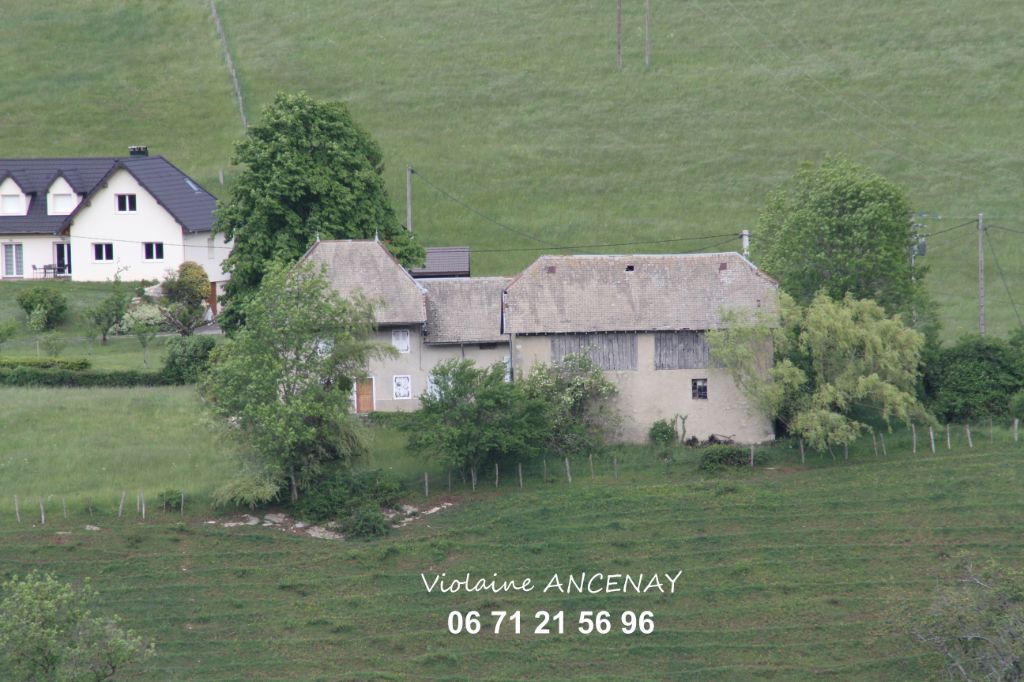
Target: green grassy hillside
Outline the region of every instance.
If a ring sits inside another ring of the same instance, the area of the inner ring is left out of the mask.
[[[493,250],[720,235],[753,226],[766,193],[804,164],[838,152],[878,170],[906,188],[916,209],[943,217],[924,221],[931,233],[954,228],[984,211],[993,227],[989,257],[989,327],[1004,332],[1017,323],[992,256],[997,256],[1010,289],[1024,290],[1024,250],[1014,229],[1024,230],[1024,202],[1020,190],[1024,153],[1022,86],[1024,5],[1014,0],[909,0],[902,3],[735,0],[654,3],[653,66],[643,70],[641,2],[625,2],[625,70],[615,70],[613,3],[520,1],[503,3],[423,2],[220,0],[220,10],[251,118],[279,90],[305,90],[316,96],[344,99],[386,150],[388,184],[400,207],[407,162],[421,171],[415,190],[415,229],[427,244],[470,244],[478,273],[512,273],[540,252]],[[130,143],[147,143],[211,185],[230,157],[230,141],[241,128],[205,0],[178,0],[138,4],[44,1],[6,6],[0,28],[0,57],[15,75],[0,103],[0,142],[5,154],[114,153]],[[969,226],[936,235],[929,242],[930,287],[942,305],[947,337],[976,327],[975,235]],[[611,247],[605,251],[689,250],[721,244],[722,238],[702,241]],[[429,181],[498,221],[534,236],[536,241],[490,223],[437,192]]]

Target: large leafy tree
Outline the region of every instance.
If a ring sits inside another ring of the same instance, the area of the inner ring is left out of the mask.
[[[828,159],[820,167],[803,169],[770,196],[760,216],[756,235],[756,257],[760,266],[779,281],[781,288],[805,306],[822,290],[838,301],[849,293],[858,299],[873,299],[889,313],[906,312],[925,322],[931,308],[923,295],[922,284],[925,268],[911,266],[910,249],[914,242],[910,205],[901,189],[877,173],[842,159]]]
[[[225,313],[221,321],[228,327],[237,326],[241,321],[242,304],[257,288],[269,263],[295,263],[317,238],[373,238],[376,234],[405,266],[421,264],[425,252],[399,223],[389,199],[383,177],[383,154],[373,138],[353,121],[345,104],[333,101],[317,101],[304,94],[279,94],[262,112],[262,123],[249,128],[244,139],[237,144],[233,161],[245,167],[231,189],[229,198],[218,207],[216,229],[235,242],[224,268],[232,275],[226,290]]]
[[[913,420],[934,421],[916,398],[916,385],[924,335],[904,325],[899,316],[890,316],[874,301],[855,299],[851,294],[836,302],[822,292],[805,308],[783,306],[782,322],[733,313],[730,328],[708,333],[712,356],[728,370],[753,407],[769,417],[781,420],[791,432],[804,438],[813,447],[821,449],[850,444],[874,422],[888,424]],[[775,363],[767,362],[774,347],[777,354]]]
[[[237,433],[246,447],[239,480],[269,497],[287,484],[293,501],[315,481],[326,465],[346,465],[366,451],[353,416],[349,414],[353,381],[364,375],[369,359],[394,352],[372,341],[375,322],[372,303],[358,297],[346,300],[330,289],[323,273],[307,263],[289,267],[273,266],[243,309],[247,323],[233,337],[218,345],[200,385],[203,396]],[[249,492],[241,491],[232,499],[258,502]]]

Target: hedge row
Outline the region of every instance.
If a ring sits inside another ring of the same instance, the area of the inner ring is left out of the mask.
[[[0,366],[0,386],[35,387],[123,387],[176,385],[182,383],[161,372],[149,372],[130,370],[98,370],[78,371],[55,368],[44,368],[23,366],[10,368]]]
[[[0,357],[0,368],[28,367],[82,371],[90,369],[91,363],[88,359],[82,358],[31,357]]]

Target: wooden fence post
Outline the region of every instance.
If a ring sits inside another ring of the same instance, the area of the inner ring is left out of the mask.
[[[118,518],[121,518],[123,514],[123,509],[126,496],[126,492],[122,490],[122,493],[118,509]]]
[[[917,438],[916,427],[913,422],[911,422],[912,440],[912,453],[915,454],[917,453]]]
[[[498,488],[499,482],[499,466],[497,462],[495,464],[495,488]]]
[[[521,489],[524,487],[523,482],[522,466],[521,462],[517,464],[518,482]]]
[[[429,498],[429,480],[428,473],[424,471],[424,491],[425,497]]]
[[[884,433],[880,432],[879,434],[883,457],[887,457],[887,450],[885,442]]]
[[[21,522],[20,511],[19,503],[17,494],[14,497],[14,503],[17,521],[20,525]]]
[[[45,525],[46,519],[44,504],[42,498],[39,498],[39,504],[41,520],[41,525]]]
[[[752,443],[750,446],[750,460],[749,458],[750,467],[752,468],[754,467],[755,457],[755,447]]]
[[[145,520],[146,512],[146,506],[145,502],[144,491],[140,490],[139,496],[141,503],[141,515],[143,520]]]
[[[804,441],[801,437],[799,440],[799,445],[801,460],[801,465],[805,464],[805,456]]]
[[[472,490],[475,491],[477,482],[476,468],[475,466],[470,468]]]
[[[871,429],[871,433],[874,453],[877,459],[879,454],[877,440],[876,435],[873,429]]]
[[[948,422],[945,426],[946,430],[947,449],[952,450],[951,441],[951,435],[950,426]]]
[[[849,457],[848,448],[848,443],[844,443],[844,460],[848,461]]]
[[[566,475],[567,479],[570,484],[572,483],[572,478],[569,458],[565,456],[565,467]]]
[[[185,498],[184,492],[181,492],[180,509],[180,515],[183,519],[184,512]]]
[[[593,479],[595,476],[593,460],[593,457],[592,452],[588,457],[590,472]]]
[[[968,442],[969,447],[973,449],[973,442],[969,422],[965,426],[966,435]]]
[[[929,431],[930,445],[932,454],[935,454],[936,452],[935,440],[933,427],[929,424]]]
[[[1020,419],[1016,417],[1013,422],[1013,433],[1014,443],[1019,442],[1019,427]]]

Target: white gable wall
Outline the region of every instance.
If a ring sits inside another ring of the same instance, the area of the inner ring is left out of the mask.
[[[81,198],[63,177],[57,177],[51,185],[46,198],[47,202],[47,213],[50,215],[66,215],[71,213],[81,200]],[[70,195],[71,201],[69,207],[63,208],[56,205],[55,195]]]
[[[10,177],[6,177],[0,184],[0,211],[5,215],[26,215],[29,208],[27,198],[18,184]],[[3,198],[10,195],[17,195],[20,199],[20,203],[16,201],[19,204],[11,210],[8,210],[7,199]]]
[[[120,267],[121,278],[126,280],[163,279],[168,270],[177,268],[184,259],[185,251],[183,229],[175,220],[138,182],[130,173],[122,169],[115,172],[93,196],[74,219],[69,229],[72,246],[72,279],[80,281],[99,281],[112,280]],[[136,213],[117,213],[117,194],[134,194],[136,198]],[[163,259],[151,261],[144,260],[144,242],[163,242]],[[97,262],[94,258],[94,243],[110,243],[113,247],[113,261]]]

